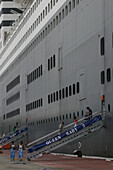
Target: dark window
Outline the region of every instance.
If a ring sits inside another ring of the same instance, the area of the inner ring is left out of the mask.
[[[111,69],[109,67],[107,70],[107,82],[110,82],[111,80]]]
[[[37,79],[39,77],[38,68],[36,69],[37,75]]]
[[[37,72],[35,69],[34,73],[35,71],[35,81],[37,77],[36,72],[37,74]]]
[[[84,113],[83,115],[83,109],[81,113],[81,114],[83,118]]]
[[[18,92],[6,100],[6,105],[8,105],[14,102],[19,99],[20,99],[20,92]]]
[[[65,93],[63,92],[65,92],[63,87],[62,92],[62,98],[65,98]]]
[[[37,106],[36,100],[35,103],[35,110]]]
[[[51,93],[51,104],[53,101],[53,95]]]
[[[110,113],[110,104],[108,104],[108,110]]]
[[[66,97],[68,97],[68,87],[66,87]]]
[[[105,72],[103,70],[101,73],[101,84],[104,84],[105,82]]]
[[[50,69],[50,59],[48,59],[48,72]]]
[[[37,99],[37,109],[39,107],[38,103],[39,103]]]
[[[104,55],[105,51],[105,42],[104,38],[105,37],[101,38],[100,43],[100,51],[101,55]]]
[[[69,96],[73,95],[72,94],[71,84],[69,87]]]
[[[42,64],[40,67],[41,67],[41,77],[43,73],[42,66]]]
[[[73,0],[72,3],[73,8],[75,8],[75,0]]]
[[[31,83],[33,80],[33,73],[31,73]]]
[[[70,114],[70,120],[71,118],[71,112]]]
[[[35,71],[33,71],[33,82],[35,78]]]
[[[51,70],[53,67],[53,58],[51,57],[50,61],[51,59]]]
[[[58,102],[58,91],[56,91],[56,99]]]
[[[77,93],[79,93],[80,92],[79,83],[78,81],[77,83]]]
[[[53,67],[55,67],[55,55],[53,55]]]
[[[5,120],[5,115],[3,115],[3,120]]]
[[[41,97],[41,106],[43,106],[43,99]]]
[[[20,83],[20,75],[18,76],[10,83],[6,86],[6,92],[10,91],[10,90]]]
[[[63,114],[63,116],[63,121],[65,118]]]
[[[73,95],[75,95],[75,84],[73,84]]]
[[[66,114],[66,119],[68,119],[68,114]]]
[[[20,113],[20,108],[19,108],[15,110],[8,113],[7,112],[6,118],[7,116],[7,119],[12,117],[15,116],[19,115]]]
[[[41,74],[40,75],[41,72],[40,67],[40,65],[38,70],[39,72],[39,78]]]
[[[53,99],[55,103],[55,93],[53,93]]]
[[[61,90],[59,90],[59,99],[61,99]]]
[[[39,108],[41,105],[40,99],[39,98]]]
[[[77,112],[77,117],[79,117],[79,112]]]

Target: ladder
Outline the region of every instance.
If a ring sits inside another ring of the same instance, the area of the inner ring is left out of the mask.
[[[56,131],[49,134],[39,139],[32,142],[27,145],[28,148],[27,149],[28,154],[27,157],[28,160],[33,160],[41,156],[45,153],[49,153],[54,150],[63,146],[73,141],[81,140],[85,140],[83,138],[87,137],[86,136],[90,137],[89,136],[94,134],[94,132],[98,132],[103,126],[104,122],[103,123],[104,117],[102,112],[102,114],[99,112],[94,112],[91,118],[88,117],[86,118],[90,120],[84,120],[84,118],[80,119],[78,122],[78,126],[74,127],[74,123],[72,123],[64,127],[64,131],[60,134],[59,135],[59,130],[56,130]]]
[[[5,146],[7,144],[12,142],[13,141],[19,140],[21,138],[26,135],[27,135],[28,131],[28,127],[23,127],[19,128],[16,132],[9,133],[4,136],[5,137],[0,140],[0,144],[1,146]]]

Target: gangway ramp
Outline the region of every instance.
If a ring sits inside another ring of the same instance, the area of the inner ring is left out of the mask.
[[[16,132],[12,132],[5,135],[4,138],[3,137],[0,141],[0,145],[3,146],[8,145],[6,144],[13,142],[11,141],[16,141],[23,137],[27,135],[28,131],[28,127],[23,127],[19,128]]]
[[[28,149],[28,157],[27,155],[28,160],[32,160],[37,158],[45,153],[48,153],[69,143],[73,141],[75,141],[75,142],[79,139],[83,138],[90,135],[99,130],[103,127],[103,119],[104,121],[103,113],[96,113],[98,112],[94,113],[90,119],[88,117],[86,118],[90,120],[88,120],[80,119],[78,122],[78,126],[74,127],[74,123],[72,123],[64,127],[64,133],[63,131],[60,135],[59,132],[58,134],[59,130],[56,130],[56,131],[49,134],[39,139],[32,142],[27,145]]]

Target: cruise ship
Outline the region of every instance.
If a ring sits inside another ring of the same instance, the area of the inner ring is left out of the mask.
[[[103,127],[98,134],[96,134],[91,137],[81,141],[81,147],[78,143],[73,142],[57,150],[56,152],[71,153],[79,147],[84,155],[90,155],[112,157],[113,155],[113,149],[112,145],[113,141],[113,68],[113,1],[111,0],[0,0],[0,134],[11,132],[13,128],[17,123],[20,128],[24,125],[28,125],[28,143],[34,140],[58,129],[59,124],[63,121],[65,125],[73,122],[73,117],[75,114],[79,120],[84,117],[86,113],[86,107],[90,107],[93,112],[106,110],[104,129]]]

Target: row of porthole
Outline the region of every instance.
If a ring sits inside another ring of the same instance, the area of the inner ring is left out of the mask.
[[[61,116],[52,117],[50,118],[37,121],[36,124],[38,125],[46,123],[52,123],[53,121],[53,123],[57,121],[58,123],[58,121],[62,121],[70,119],[74,119],[72,118],[76,115],[79,119],[80,114],[79,116],[79,112],[76,113],[78,114],[72,113],[70,113],[62,116],[60,115]],[[34,126],[35,124],[35,122],[29,122],[28,125],[30,126]],[[83,116],[84,115],[82,110],[81,115]]]

